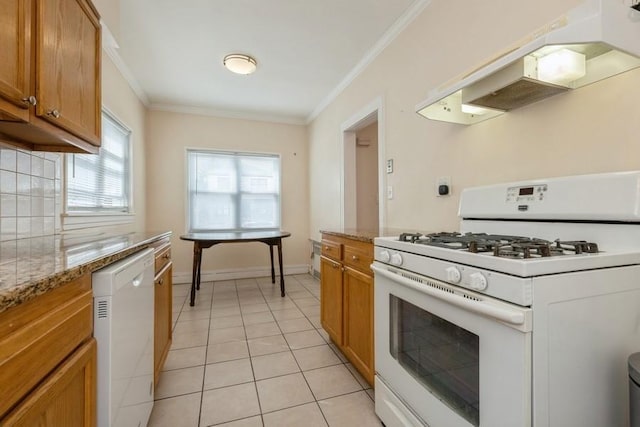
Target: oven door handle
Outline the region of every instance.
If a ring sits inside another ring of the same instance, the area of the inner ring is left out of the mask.
[[[403,277],[380,268],[373,264],[369,267],[376,273],[394,282],[397,282],[405,286],[415,290],[469,311],[493,318],[514,325],[524,325],[526,318],[524,312],[517,309],[511,309],[507,307],[500,307],[488,304],[486,302],[467,299],[461,296],[442,291],[427,285],[420,286],[420,284],[416,282]]]

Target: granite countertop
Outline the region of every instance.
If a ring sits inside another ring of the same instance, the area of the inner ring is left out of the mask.
[[[320,233],[348,238],[369,243],[373,243],[375,237],[390,236],[397,236],[404,232],[407,232],[407,229],[386,228],[373,230],[371,229],[366,229],[344,228],[345,229],[324,230],[320,230]]]
[[[104,234],[96,236],[58,235],[0,242],[0,312],[29,300],[45,292],[83,275],[103,267],[148,246],[153,242],[170,236],[171,232],[143,232],[113,235]]]

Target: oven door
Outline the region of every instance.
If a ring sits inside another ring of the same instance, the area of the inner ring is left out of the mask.
[[[531,310],[501,301],[397,268],[374,262],[372,268],[375,274],[375,360],[377,383],[382,383],[381,394],[376,388],[376,411],[387,427],[415,424],[416,417],[431,427],[467,427],[471,426],[492,427],[525,427],[531,425]]]

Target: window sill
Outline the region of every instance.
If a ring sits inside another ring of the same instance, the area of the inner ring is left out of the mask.
[[[62,215],[62,230],[73,230],[87,228],[110,226],[129,224],[134,222],[135,218],[135,213],[88,213],[68,213]]]

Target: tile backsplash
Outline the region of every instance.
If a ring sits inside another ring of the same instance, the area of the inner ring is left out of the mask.
[[[0,241],[52,235],[60,230],[60,215],[62,211],[61,178],[62,154],[54,153],[31,152],[9,147],[0,146]]]

